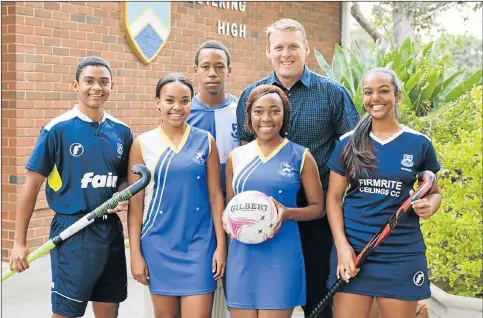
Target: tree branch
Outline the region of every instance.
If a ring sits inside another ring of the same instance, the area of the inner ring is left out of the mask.
[[[375,42],[378,38],[379,39],[383,40],[383,36],[379,30],[369,22],[367,21],[363,15],[357,2],[352,2],[351,10],[351,14],[354,18],[360,25],[371,37]]]

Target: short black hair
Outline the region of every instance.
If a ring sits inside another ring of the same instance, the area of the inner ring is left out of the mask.
[[[227,66],[230,66],[231,62],[231,56],[227,48],[220,42],[213,40],[209,40],[200,45],[197,49],[195,54],[194,61],[195,66],[198,66],[198,60],[200,52],[203,49],[216,49],[224,51],[225,54],[227,58]]]
[[[105,67],[109,72],[112,80],[112,73],[111,69],[109,65],[105,60],[100,57],[96,56],[88,56],[80,61],[77,67],[76,76],[76,80],[78,83],[80,76],[80,75],[84,69],[88,66],[98,66]]]
[[[158,81],[156,88],[155,95],[156,98],[160,98],[160,93],[163,86],[170,83],[175,82],[179,82],[185,85],[190,89],[191,93],[191,98],[193,98],[194,94],[194,89],[192,84],[188,78],[184,75],[180,73],[169,73]]]

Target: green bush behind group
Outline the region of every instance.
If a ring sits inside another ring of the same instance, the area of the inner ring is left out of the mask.
[[[398,110],[400,122],[423,133],[431,138],[442,167],[438,177],[443,199],[441,207],[437,213],[427,221],[422,221],[422,229],[425,240],[430,271],[430,281],[450,294],[474,297],[483,297],[482,274],[483,241],[482,230],[483,207],[482,182],[482,68],[469,75],[465,69],[457,69],[452,62],[450,54],[444,55],[439,54],[433,42],[416,49],[412,40],[408,36],[400,47],[386,48],[377,41],[371,52],[366,57],[356,44],[355,49],[343,49],[337,44],[330,67],[320,52],[315,49],[315,55],[324,74],[344,85],[350,93],[359,112],[363,114],[361,81],[365,72],[376,67],[387,67],[394,70],[403,84],[403,99]]]

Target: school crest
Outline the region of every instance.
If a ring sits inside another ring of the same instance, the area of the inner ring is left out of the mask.
[[[293,170],[293,167],[291,163],[287,162],[282,162],[279,167],[278,172],[279,174],[285,177],[292,177],[294,174],[292,170]]]
[[[196,151],[194,152],[193,161],[196,163],[200,165],[204,165],[206,161],[203,157],[203,152],[199,151]]]
[[[236,140],[238,140],[237,128],[237,124],[236,123],[232,123],[232,129],[231,136]]]
[[[121,5],[121,23],[126,37],[134,53],[144,64],[149,64],[158,54],[166,43],[170,32],[171,16],[171,6],[170,2],[123,2]]]
[[[409,168],[413,166],[414,165],[413,160],[413,155],[404,154],[403,157],[403,159],[401,161],[401,165],[402,165]]]

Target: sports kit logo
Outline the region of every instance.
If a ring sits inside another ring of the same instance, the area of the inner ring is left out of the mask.
[[[135,55],[145,64],[151,63],[159,53],[167,41],[170,32],[171,16],[171,6],[170,2],[123,2],[121,5],[121,24],[125,35]]]
[[[421,271],[419,271],[415,273],[413,277],[413,283],[417,286],[419,287],[423,285],[424,281],[424,273]]]
[[[89,172],[85,173],[81,181],[81,188],[86,188],[90,185],[94,188],[104,188],[109,187],[116,188],[116,185],[118,177],[113,175],[110,171],[107,175],[96,175],[95,176],[93,172]]]
[[[278,172],[279,174],[285,177],[293,177],[294,174],[292,170],[293,170],[293,166],[291,163],[287,162],[282,162],[279,167]]]
[[[79,157],[83,154],[84,150],[84,147],[79,143],[73,143],[70,147],[70,154],[74,157]]]
[[[194,154],[193,161],[198,164],[200,165],[204,165],[206,161],[203,157],[203,152],[199,151],[195,151]]]
[[[121,143],[117,143],[117,152],[119,155],[123,155],[123,144]]]
[[[401,165],[402,165],[409,168],[413,166],[414,164],[413,159],[413,155],[404,154],[403,157],[403,159],[401,161]]]

